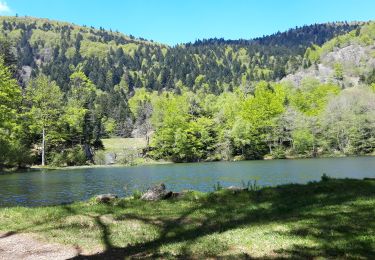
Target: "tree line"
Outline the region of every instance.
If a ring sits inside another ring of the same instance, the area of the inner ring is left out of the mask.
[[[144,123],[152,126],[155,132],[151,141],[149,154],[156,158],[162,159],[166,158],[177,162],[187,162],[207,160],[230,160],[299,157],[305,157],[370,154],[374,152],[375,144],[375,94],[372,88],[366,86],[344,90],[333,84],[323,84],[313,79],[305,79],[299,89],[289,83],[272,83],[263,81],[258,83],[249,94],[239,87],[232,92],[225,92],[219,95],[192,92],[187,89],[180,94],[165,91],[161,94],[147,92],[143,89],[136,90],[136,94],[130,99],[133,111],[146,111],[141,107],[149,106],[152,112],[144,115]]]
[[[95,152],[103,148],[101,138],[113,136],[134,136],[147,138],[148,149],[143,153],[155,159],[166,159],[178,162],[204,161],[323,156],[374,153],[375,124],[373,104],[375,104],[372,75],[367,76],[362,87],[345,90],[333,83],[322,84],[317,80],[306,78],[299,87],[287,82],[276,83],[277,80],[301,67],[314,62],[311,57],[321,47],[306,48],[357,27],[358,24],[339,23],[308,26],[249,41],[225,41],[221,39],[202,40],[195,43],[169,47],[122,35],[118,33],[29,18],[2,18],[0,45],[0,166],[24,166],[32,164],[77,165],[95,162]]]

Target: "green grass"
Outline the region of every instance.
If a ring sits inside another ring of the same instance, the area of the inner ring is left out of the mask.
[[[145,159],[142,156],[142,151],[147,145],[145,138],[109,138],[102,140],[104,147],[104,154],[114,154],[116,157],[115,162],[116,164],[131,165],[137,165],[142,164]]]
[[[304,185],[287,185],[237,193],[226,190],[210,193],[190,192],[185,198],[156,202],[146,202],[130,198],[120,199],[109,205],[99,204],[92,201],[49,207],[31,208],[17,207],[0,209],[0,231],[38,234],[42,239],[77,246],[88,254],[101,251],[92,258],[146,257],[155,258],[203,258],[215,256],[221,256],[225,258],[313,258],[317,257],[330,258],[375,258],[375,180],[351,180],[329,179],[321,182]]]
[[[110,153],[116,155],[116,160],[115,164],[122,165],[145,165],[152,164],[169,163],[166,161],[156,161],[148,157],[142,156],[142,150],[147,147],[147,143],[145,138],[107,138],[102,140],[104,147],[104,153]]]
[[[121,153],[125,149],[141,149],[146,148],[147,143],[145,138],[109,138],[105,139],[102,139],[103,144],[105,148],[105,150],[113,152]]]

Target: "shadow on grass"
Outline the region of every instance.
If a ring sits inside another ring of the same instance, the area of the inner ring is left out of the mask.
[[[152,202],[130,201],[116,205],[104,205],[96,209],[82,209],[73,205],[62,205],[63,213],[58,217],[62,219],[73,216],[84,216],[94,223],[95,229],[99,231],[104,250],[98,254],[90,255],[79,255],[73,259],[113,259],[136,258],[202,258],[223,255],[225,259],[255,259],[246,252],[232,251],[225,241],[214,240],[211,244],[204,244],[201,251],[192,250],[193,245],[200,239],[210,235],[219,235],[224,232],[245,227],[258,226],[276,223],[288,226],[287,230],[279,231],[269,231],[287,238],[294,238],[290,241],[307,239],[312,242],[304,246],[294,243],[281,249],[276,246],[272,253],[261,258],[314,258],[318,257],[329,258],[364,258],[375,259],[375,181],[367,180],[328,180],[328,181],[303,185],[287,185],[271,188],[264,188],[258,191],[234,193],[226,190],[197,197],[188,197],[179,200],[175,199],[167,202]],[[157,236],[145,238],[143,242],[134,242],[122,247],[116,246],[113,240],[115,235],[109,222],[104,220],[106,215],[114,216],[114,221],[133,220],[156,228]],[[176,252],[164,248],[180,242],[184,242]],[[62,230],[69,225],[61,221],[62,225],[47,227],[55,230]],[[180,207],[181,203],[188,203],[189,207]],[[79,230],[84,232],[85,227],[79,226]],[[139,207],[137,211],[133,211],[134,207]],[[14,230],[19,233],[23,230]]]
[[[278,250],[277,253],[289,255],[298,258],[310,259],[320,256],[324,256],[332,258],[367,259],[375,259],[375,225],[373,220],[375,212],[375,204],[370,205],[352,206],[348,209],[344,209],[339,211],[331,210],[333,211],[324,215],[310,214],[304,217],[312,221],[306,225],[296,228],[288,233],[288,235],[300,237],[310,237],[317,245],[308,247],[296,246],[290,249]]]
[[[117,247],[111,244],[109,230],[99,217],[95,219],[102,232],[102,240],[105,245],[105,251],[96,255],[75,257],[78,259],[120,259],[125,257],[152,258],[158,257],[167,258],[173,257],[190,258],[197,258],[189,249],[189,241],[193,242],[203,236],[220,233],[230,230],[250,225],[257,225],[275,222],[288,223],[303,221],[303,224],[295,225],[289,230],[281,233],[287,236],[308,238],[314,241],[312,247],[304,247],[295,245],[290,248],[275,251],[273,255],[277,255],[277,258],[313,258],[317,257],[352,258],[375,258],[375,223],[374,219],[375,203],[366,203],[366,199],[375,198],[375,182],[350,180],[331,180],[326,182],[314,183],[306,185],[286,185],[275,188],[266,188],[256,192],[244,192],[236,194],[226,191],[209,195],[195,202],[196,206],[185,211],[177,218],[171,218],[134,214],[125,214],[117,218],[117,220],[136,220],[152,225],[156,225],[161,230],[159,235],[156,239],[123,247]],[[159,247],[178,242],[187,242],[180,255],[160,254]],[[225,254],[225,258],[242,259],[252,259],[245,253],[230,255]],[[219,251],[206,252],[205,256],[216,256],[225,252],[229,249],[225,246]],[[261,207],[262,203],[270,203],[271,207]],[[353,203],[360,198],[363,203]],[[199,211],[199,218],[193,215]],[[169,203],[178,203],[176,200]]]

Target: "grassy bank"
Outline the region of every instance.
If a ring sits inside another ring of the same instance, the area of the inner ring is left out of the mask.
[[[84,254],[90,254],[98,258],[126,256],[141,257],[188,257],[197,258],[213,256],[223,256],[237,258],[245,258],[249,256],[256,258],[294,257],[301,258],[318,256],[340,258],[375,258],[375,180],[327,180],[321,182],[304,185],[287,185],[271,188],[264,188],[258,191],[244,191],[236,194],[227,190],[204,194],[196,192],[191,192],[183,198],[157,202],[146,202],[131,198],[119,199],[110,205],[98,204],[92,201],[51,207],[29,208],[17,207],[0,209],[0,231],[38,234],[42,239],[76,246],[82,249]]]

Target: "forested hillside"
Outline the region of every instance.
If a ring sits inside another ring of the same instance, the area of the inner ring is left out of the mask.
[[[279,79],[296,70],[302,63],[305,50],[313,44],[319,45],[338,35],[344,34],[358,27],[358,23],[342,23],[320,24],[302,27],[252,40],[235,40],[211,39],[170,47],[130,37],[114,32],[85,27],[81,27],[66,23],[30,18],[13,18],[7,17],[1,19],[1,34],[11,41],[16,48],[17,59],[19,68],[23,68],[24,80],[28,80],[31,67],[33,76],[41,72],[50,76],[65,92],[68,88],[68,78],[73,67],[80,65],[82,70],[98,88],[104,91],[110,91],[123,80],[128,87],[130,92],[135,88],[145,87],[150,90],[174,89],[179,81],[190,89],[201,88],[205,83],[208,92],[219,93],[228,88],[232,88],[242,83],[251,82],[258,80],[272,80]]]
[[[331,23],[306,26],[252,40],[235,40],[209,39],[172,47],[105,30],[34,18],[2,17],[0,23],[2,59],[1,64],[3,92],[0,96],[3,112],[0,124],[2,148],[0,159],[2,165],[18,165],[42,162],[58,165],[71,165],[95,163],[97,150],[102,148],[101,138],[110,136],[137,137],[146,137],[149,147],[143,154],[158,159],[169,159],[175,161],[188,161],[262,158],[266,156],[277,158],[339,154],[367,154],[373,152],[375,145],[374,109],[375,95],[369,86],[374,81],[367,61],[361,61],[366,69],[357,72],[361,88],[342,90],[347,74],[347,65],[334,61],[332,73],[323,80],[320,72],[312,74],[305,71],[321,67],[326,55],[345,46],[352,46],[351,40],[370,50],[374,43],[373,24],[355,23]],[[344,117],[341,113],[342,109],[348,110]]]

